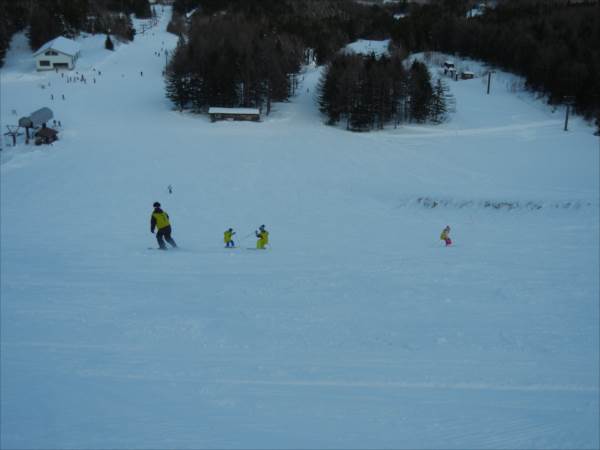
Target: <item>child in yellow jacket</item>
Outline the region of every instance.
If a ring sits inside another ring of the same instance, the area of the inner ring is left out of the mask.
[[[234,232],[232,228],[230,228],[224,232],[224,239],[225,247],[230,248],[228,247],[233,247],[236,245],[235,244],[232,238],[236,233]]]
[[[440,236],[440,239],[444,241],[445,241],[445,245],[448,246],[452,244],[452,242],[449,236],[450,228],[450,226],[446,226],[443,230]]]
[[[269,240],[269,234],[267,230],[265,229],[265,225],[261,225],[258,231],[256,231],[256,237],[258,238],[257,245],[257,249],[265,249],[265,246],[268,244]]]

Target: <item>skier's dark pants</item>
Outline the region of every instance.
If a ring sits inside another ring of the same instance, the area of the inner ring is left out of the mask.
[[[175,242],[171,237],[171,226],[167,226],[163,228],[158,230],[156,234],[157,241],[160,248],[166,248],[165,242],[163,241],[165,240],[173,247],[177,247],[176,243]],[[163,239],[164,236],[164,240]]]

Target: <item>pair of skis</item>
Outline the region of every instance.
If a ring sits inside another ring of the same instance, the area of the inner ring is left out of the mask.
[[[154,247],[149,247],[146,249],[151,250],[159,250],[163,251],[172,250],[177,250],[181,247],[171,248],[167,248],[163,249]],[[267,250],[267,248],[263,248],[263,249],[253,247],[250,247],[246,248],[243,249],[247,250]],[[235,246],[233,247],[223,247],[226,249],[239,249],[243,247]]]
[[[266,248],[260,249],[261,248],[251,247],[246,247],[245,250],[266,250]],[[235,246],[233,247],[225,247],[225,249],[238,249],[243,247]]]

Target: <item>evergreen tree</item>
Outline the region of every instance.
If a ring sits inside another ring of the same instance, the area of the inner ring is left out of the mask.
[[[107,33],[105,41],[105,47],[107,50],[114,51],[114,45],[109,35]]]
[[[45,43],[61,35],[64,30],[59,19],[49,12],[50,8],[39,7],[32,10],[30,20],[28,34],[29,43],[32,50],[37,50]]]
[[[75,34],[84,27],[87,20],[87,15],[90,7],[89,6],[88,0],[71,0],[60,2],[58,5],[61,16],[64,20],[65,25],[69,30],[70,34]]]
[[[261,108],[266,102],[266,111],[269,112],[271,101],[283,101],[291,95],[294,75],[299,69],[304,49],[299,41],[285,33],[272,31],[273,25],[263,18],[257,22],[249,19],[241,13],[207,19],[199,14],[192,22],[189,32],[189,40],[181,42],[181,52],[187,56],[183,60],[186,76],[189,81],[190,100],[194,112],[204,112],[209,106],[251,106]]]
[[[600,92],[600,11],[597,1],[577,2],[573,1],[503,0],[478,17],[468,18],[461,14],[467,4],[462,0],[437,0],[421,6],[413,5],[409,16],[392,25],[391,34],[395,43],[413,52],[433,50],[460,54],[485,61],[524,76],[528,88],[547,94],[551,104],[562,103],[565,96],[574,96],[576,109],[588,117],[600,106],[600,96],[594,95]]]
[[[411,119],[419,123],[425,122],[430,115],[430,108],[432,99],[433,91],[430,80],[430,76],[426,65],[416,60],[412,65],[410,70],[409,95],[409,107]]]
[[[407,110],[408,104],[407,100],[408,92],[408,77],[405,72],[402,59],[398,56],[394,56],[392,59],[392,64],[394,76],[392,79],[392,86],[393,94],[390,99],[392,111],[396,126],[400,123],[408,120],[408,115]]]
[[[152,14],[151,8],[148,0],[128,0],[128,12],[132,13],[138,18],[150,18]]]
[[[352,110],[356,110],[356,104],[352,101],[358,91],[359,78],[362,62],[360,56],[352,55],[337,55],[328,66],[321,79],[319,85],[319,103],[320,111],[328,117],[328,124],[333,125],[339,122],[342,118],[350,116]]]
[[[186,53],[184,39],[180,39],[167,68],[165,75],[166,91],[166,95],[180,111],[184,110],[192,100],[194,96],[194,85],[191,74],[187,68]]]
[[[5,19],[0,17],[0,68],[3,66],[5,54],[9,46],[12,34],[14,32],[12,28],[6,22],[5,24]]]
[[[372,104],[370,96],[371,94],[371,82],[364,70],[361,71],[359,80],[352,93],[352,99],[350,109],[348,115],[348,129],[355,131],[365,131],[371,129],[373,125]]]
[[[327,124],[334,125],[345,117],[347,129],[357,130],[382,129],[384,125],[394,118],[398,119],[398,106],[401,102],[401,98],[406,96],[406,78],[401,59],[396,57],[390,58],[383,56],[378,58],[373,55],[366,57],[359,55],[342,55],[335,56],[319,82],[319,103],[320,111],[328,116]]]
[[[448,112],[448,108],[446,103],[447,91],[441,79],[438,79],[432,94],[431,100],[430,111],[430,116],[431,120],[435,123],[440,123],[444,121]]]
[[[182,112],[188,105],[192,98],[192,82],[189,74],[183,73],[179,73],[171,67],[169,67],[166,72],[166,95],[176,106]]]
[[[318,88],[319,95],[318,99],[319,109],[322,113],[328,116],[328,124],[333,125],[340,120],[341,112],[339,109],[334,107],[334,102],[337,96],[337,87],[339,84],[339,79],[337,71],[334,70],[331,62],[323,73],[319,81]]]

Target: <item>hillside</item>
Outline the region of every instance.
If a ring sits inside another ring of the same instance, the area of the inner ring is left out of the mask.
[[[172,52],[177,38],[165,32],[169,16],[164,14],[157,27],[110,52],[103,49],[103,36],[82,37],[83,54],[76,71],[88,81],[67,83],[60,73],[36,73],[22,34],[15,37],[0,75],[2,128],[41,106],[49,106],[63,125],[59,141],[50,147],[3,147],[0,163],[1,350],[0,363],[1,448],[596,448],[599,444],[599,171],[599,143],[588,123],[572,116],[568,133],[563,131],[564,110],[554,110],[523,92],[512,92],[514,76],[497,72],[490,96],[481,77],[450,84],[458,110],[445,125],[402,126],[362,135],[324,125],[314,98],[322,67],[305,66],[296,98],[273,106],[272,114],[259,123],[210,122],[206,116],[174,112],[164,93],[165,48]],[[148,225],[153,201],[160,201],[171,217],[178,250],[159,252]],[[253,230],[265,223],[271,234],[271,247],[255,252]],[[233,226],[240,248],[223,249],[222,232]],[[440,243],[439,233],[449,223],[454,244],[447,249]],[[467,60],[462,64],[477,72],[481,66]]]

